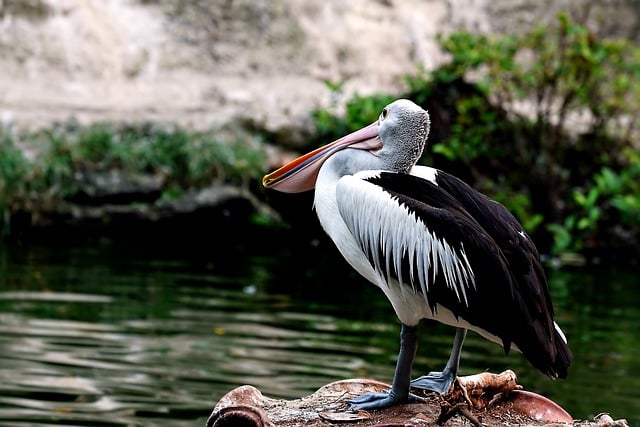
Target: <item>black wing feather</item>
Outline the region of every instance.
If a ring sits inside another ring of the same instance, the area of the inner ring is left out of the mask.
[[[464,243],[467,256],[474,270],[476,286],[472,304],[464,308],[445,285],[435,283],[429,304],[442,304],[455,314],[501,338],[507,352],[511,342],[515,343],[534,366],[552,377],[565,377],[572,357],[567,345],[555,329],[553,318],[553,308],[544,272],[537,249],[518,221],[504,206],[480,193],[459,179],[439,170],[434,183],[413,175],[383,172],[366,180],[383,188],[411,210],[431,229],[450,242]]]

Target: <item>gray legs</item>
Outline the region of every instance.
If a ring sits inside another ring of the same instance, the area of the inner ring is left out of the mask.
[[[459,328],[457,329],[452,350],[450,357],[443,371],[441,372],[430,372],[427,376],[422,376],[410,382],[411,387],[438,392],[441,394],[445,394],[449,389],[457,374],[461,351],[467,331],[466,329]]]
[[[371,409],[379,409],[394,405],[399,403],[406,402],[409,396],[409,389],[411,370],[412,365],[417,349],[417,337],[416,339],[417,326],[409,326],[402,324],[400,350],[397,362],[391,390],[390,392],[371,393],[367,393],[348,401],[352,410]]]
[[[391,389],[389,392],[367,393],[348,401],[352,410],[361,410],[380,409],[405,402],[410,398],[409,391],[410,387],[433,391],[444,394],[448,391],[457,374],[461,352],[467,330],[462,328],[457,329],[450,358],[442,372],[431,372],[410,382],[411,370],[417,347],[417,340],[416,336],[417,326],[408,326],[403,324],[401,331],[401,345]]]

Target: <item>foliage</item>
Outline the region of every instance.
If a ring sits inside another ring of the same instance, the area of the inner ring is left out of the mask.
[[[69,124],[21,137],[43,150],[31,163],[15,145],[12,137],[4,134],[0,154],[0,209],[5,217],[0,223],[7,225],[11,209],[26,209],[25,201],[33,195],[38,195],[39,203],[68,198],[77,193],[87,175],[115,170],[133,174],[149,174],[161,178],[164,188],[164,197],[176,197],[189,188],[201,188],[216,182],[230,182],[245,186],[248,180],[258,180],[265,161],[263,152],[249,142],[250,137],[237,131],[234,138],[217,138],[218,131],[197,132],[176,128],[164,129],[146,125],[119,127],[107,124],[98,124],[86,127]],[[29,203],[30,209],[38,209]]]
[[[263,153],[248,142],[249,137],[240,135],[229,140],[216,138],[214,131],[204,133],[189,131],[180,128],[158,129],[148,126],[115,128],[103,124],[89,127],[67,135],[62,146],[70,152],[69,161],[73,170],[80,168],[96,170],[105,170],[116,168],[137,173],[146,173],[158,175],[177,185],[200,187],[209,184],[213,181],[239,181],[246,178],[258,179],[264,159]],[[53,149],[58,144],[51,139]]]
[[[16,199],[24,190],[24,179],[28,171],[28,163],[20,150],[16,147],[8,133],[0,133],[0,212],[2,212],[2,217],[0,217],[0,222],[8,223],[10,218],[9,212],[9,208]]]
[[[522,34],[496,37],[459,32],[440,37],[441,46],[451,55],[451,61],[431,74],[428,84],[415,78],[408,81],[413,94],[425,93],[421,86],[453,85],[469,81],[474,90],[457,97],[452,103],[453,115],[446,138],[433,146],[433,152],[470,169],[477,185],[496,196],[509,192],[515,196],[502,199],[541,240],[553,240],[548,248],[557,254],[567,251],[579,251],[604,244],[635,245],[639,236],[638,149],[634,142],[639,130],[640,104],[640,49],[626,41],[600,38],[585,26],[574,22],[565,14],[560,13],[555,27],[539,25]],[[524,214],[522,195],[531,202],[531,215]],[[611,234],[634,236],[612,243]],[[485,185],[500,176],[500,187]],[[543,220],[547,228],[536,228]]]
[[[554,253],[561,253],[569,251],[580,251],[598,246],[602,241],[610,241],[615,238],[623,239],[629,235],[640,236],[640,164],[637,151],[634,160],[625,170],[617,172],[605,166],[593,177],[593,181],[589,187],[584,189],[574,189],[572,195],[573,208],[565,218],[562,224],[551,224],[550,229],[555,234],[554,247]],[[603,224],[614,224],[618,227],[603,227]],[[579,235],[580,239],[574,237]]]

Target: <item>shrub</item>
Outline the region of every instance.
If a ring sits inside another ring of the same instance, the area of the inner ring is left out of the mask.
[[[574,22],[566,14],[560,13],[555,27],[539,26],[521,34],[496,37],[459,32],[440,37],[441,46],[451,55],[451,61],[430,75],[427,83],[415,78],[408,80],[415,98],[427,84],[431,87],[466,82],[474,88],[452,101],[453,114],[447,136],[433,147],[433,152],[471,170],[476,185],[496,195],[512,193],[514,198],[500,197],[538,237],[544,249],[556,252],[580,251],[587,247],[614,245],[631,246],[638,241],[639,196],[637,189],[638,149],[634,142],[637,136],[640,113],[640,49],[626,41],[600,38],[585,26]],[[531,215],[523,215],[522,193],[530,200]],[[614,229],[618,230],[615,235],[628,237],[614,243],[611,238]],[[532,230],[543,221],[550,226]],[[497,180],[502,188],[486,184]]]

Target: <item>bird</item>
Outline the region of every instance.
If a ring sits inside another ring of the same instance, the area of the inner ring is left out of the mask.
[[[429,113],[409,99],[398,99],[383,108],[377,120],[365,127],[297,158],[263,177],[262,184],[266,188],[286,193],[295,193],[314,190],[314,206],[320,223],[347,262],[366,279],[381,289],[391,304],[401,324],[399,353],[390,390],[365,394],[349,400],[351,410],[381,409],[409,401],[414,395],[409,389],[414,388],[446,394],[457,376],[463,343],[469,329],[502,346],[506,354],[513,349],[522,353],[533,366],[551,378],[565,378],[573,358],[565,335],[554,319],[554,311],[543,266],[536,246],[517,219],[502,205],[445,171],[417,164],[423,153],[431,126]],[[442,371],[435,371],[411,380],[411,371],[417,348],[417,327],[422,319],[435,320],[454,327],[456,332],[450,357]]]

